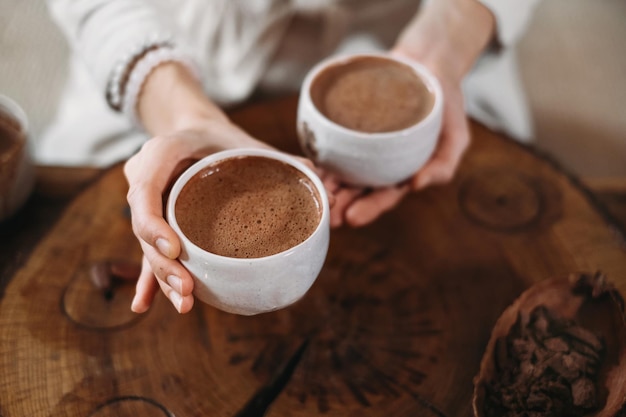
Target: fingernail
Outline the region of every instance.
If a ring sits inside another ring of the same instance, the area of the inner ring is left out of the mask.
[[[170,291],[169,296],[169,298],[172,303],[178,312],[180,312],[182,305],[182,301],[183,301],[182,297],[178,292],[174,291]]]
[[[178,293],[182,293],[182,279],[174,275],[168,275],[166,279],[167,283]]]
[[[165,256],[169,258],[170,256],[171,250],[171,246],[169,242],[166,239],[162,238],[158,238],[156,242],[156,245],[160,253]]]
[[[349,210],[346,214],[346,218],[349,225],[356,228],[361,227],[369,223],[371,220],[365,214],[365,217],[360,213],[357,210],[355,215],[355,210]]]
[[[138,305],[138,299],[137,295],[135,295],[131,303],[131,311],[135,312],[136,313],[140,313],[142,312]]]

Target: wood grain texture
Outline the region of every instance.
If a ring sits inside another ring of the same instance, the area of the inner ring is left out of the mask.
[[[198,303],[190,314],[180,316],[160,294],[149,312],[140,317],[127,312],[133,284],[121,282],[108,294],[90,283],[88,269],[101,260],[139,261],[140,251],[131,230],[125,198],[126,185],[120,165],[112,169],[75,199],[6,286],[0,306],[0,417],[43,416],[272,416],[471,416],[472,382],[494,323],[504,309],[531,283],[572,272],[601,270],[626,294],[626,247],[623,232],[611,225],[578,183],[534,153],[473,124],[474,142],[453,184],[416,193],[368,228],[333,230],[326,266],[308,294],[298,303],[281,311],[250,317],[230,315]],[[251,133],[285,150],[296,152],[295,123],[295,97],[240,109],[231,116]]]

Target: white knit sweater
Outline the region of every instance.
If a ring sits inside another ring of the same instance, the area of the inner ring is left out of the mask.
[[[145,134],[132,129],[130,122],[108,108],[104,98],[105,88],[114,66],[130,46],[142,41],[154,33],[173,34],[177,45],[189,53],[200,67],[206,92],[213,100],[226,107],[244,100],[256,90],[271,92],[296,91],[309,67],[330,54],[386,49],[392,46],[399,33],[417,11],[419,2],[412,0],[83,0],[47,0],[51,13],[68,38],[73,51],[68,82],[55,119],[40,139],[35,152],[38,161],[45,164],[105,166],[128,157],[146,140]],[[531,124],[517,72],[513,47],[525,29],[536,0],[481,0],[496,16],[499,41],[505,47],[496,53],[486,53],[465,80],[466,107],[469,115],[520,140],[532,137]]]

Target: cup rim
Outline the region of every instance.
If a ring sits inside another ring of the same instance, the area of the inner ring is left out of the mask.
[[[207,257],[227,262],[244,263],[253,263],[262,262],[284,256],[296,250],[318,235],[329,221],[329,205],[327,193],[321,180],[314,171],[294,157],[282,152],[268,149],[254,148],[238,148],[229,150],[220,151],[209,155],[199,160],[186,169],[174,182],[167,200],[166,209],[167,222],[174,230],[180,240],[185,242],[184,246],[190,247]],[[175,217],[175,205],[181,191],[189,180],[200,171],[210,165],[230,158],[247,156],[259,156],[280,161],[293,167],[308,177],[314,184],[320,196],[322,211],[317,227],[307,238],[298,244],[280,252],[267,256],[252,258],[238,258],[221,255],[206,250],[193,243],[182,231]]]
[[[441,86],[436,77],[422,64],[417,61],[385,52],[367,52],[363,53],[346,54],[331,56],[317,63],[307,74],[302,85],[301,94],[304,95],[309,103],[315,117],[332,128],[345,134],[362,139],[369,140],[387,139],[402,136],[411,135],[413,131],[421,129],[425,125],[430,124],[433,119],[437,118],[443,107],[443,94]],[[433,107],[429,114],[424,118],[415,124],[403,129],[393,131],[381,132],[364,132],[348,128],[337,123],[326,117],[317,107],[313,102],[310,92],[310,88],[313,82],[320,73],[331,65],[344,64],[353,60],[368,57],[380,58],[392,60],[408,66],[424,81],[427,87],[435,96]]]
[[[23,133],[27,134],[29,130],[29,121],[25,111],[15,100],[8,96],[0,93],[0,107],[5,109],[11,116],[15,117],[20,124]]]

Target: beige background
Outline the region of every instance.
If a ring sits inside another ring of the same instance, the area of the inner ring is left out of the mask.
[[[626,178],[626,0],[542,0],[530,28],[519,47],[521,72],[535,121],[536,145],[550,153],[569,170],[583,177],[593,179],[615,177]],[[68,49],[64,39],[49,18],[43,1],[0,0],[0,93],[13,97],[25,108],[31,120],[31,129],[35,139],[51,118],[64,81]]]
[[[531,26],[519,48],[521,68],[535,122],[537,145],[549,151],[570,169],[586,177],[604,177],[619,176],[626,179],[626,0],[543,0],[536,12]]]

